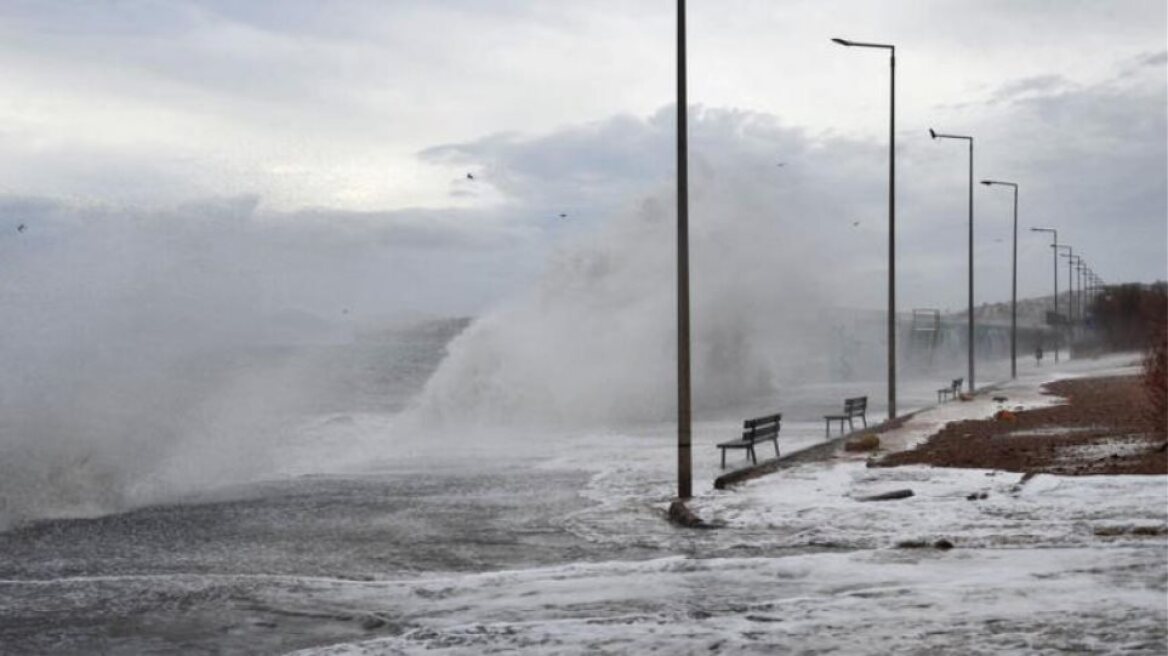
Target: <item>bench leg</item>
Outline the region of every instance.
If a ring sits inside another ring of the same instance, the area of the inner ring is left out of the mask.
[[[825,423],[825,439],[830,437],[830,424],[831,420],[826,418]]]
[[[726,453],[727,449],[723,448],[721,448],[721,468],[725,470],[726,464]]]
[[[773,441],[776,453],[776,459],[780,456],[778,443],[777,442],[777,438]]]
[[[754,447],[753,445],[749,447],[749,455],[751,460],[754,465],[757,465],[757,459]]]
[[[867,427],[866,420],[866,415],[861,415],[862,423],[863,421],[863,426],[866,430]]]
[[[853,418],[849,416],[847,419],[849,427],[849,433],[854,431],[854,423]],[[842,428],[842,421],[841,423],[841,430]]]

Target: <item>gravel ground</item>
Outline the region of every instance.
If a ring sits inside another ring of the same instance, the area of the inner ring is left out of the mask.
[[[1131,474],[1152,475],[1168,474],[1168,451],[1164,423],[1151,420],[1147,412],[1147,399],[1137,376],[1121,376],[1059,380],[1044,386],[1045,391],[1065,398],[1067,402],[1057,406],[1009,413],[1010,400],[1003,401],[1004,416],[997,419],[960,421],[949,424],[915,450],[889,454],[874,466],[921,464],[948,467],[997,469],[1010,471],[1075,475]]]

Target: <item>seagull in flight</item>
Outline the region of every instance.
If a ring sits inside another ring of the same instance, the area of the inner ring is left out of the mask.
[[[853,227],[857,227],[860,225],[860,221],[854,221],[852,225]]]
[[[17,228],[18,232],[22,233],[26,231],[27,227],[25,224],[21,223]]]
[[[468,172],[467,174],[466,172],[466,179],[470,180],[474,180],[475,178],[472,173]]]
[[[565,213],[560,213],[558,217],[562,219],[567,218],[568,215]]]

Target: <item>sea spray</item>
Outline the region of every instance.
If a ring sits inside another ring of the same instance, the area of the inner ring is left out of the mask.
[[[429,382],[414,411],[437,424],[598,426],[667,419],[674,409],[675,374],[673,209],[668,202],[654,199],[615,217],[597,232],[556,252],[535,288],[476,321],[450,345],[450,355]],[[718,413],[774,396],[779,383],[804,370],[823,344],[816,322],[823,294],[802,250],[788,239],[778,214],[741,211],[734,186],[708,179],[696,204],[693,237],[694,398],[698,411]]]
[[[313,415],[332,412],[393,412],[414,394],[436,364],[442,344],[466,322],[453,321],[405,338],[354,338],[363,328],[347,311],[370,313],[356,302],[383,292],[385,275],[354,278],[347,267],[375,271],[387,248],[316,223],[258,214],[254,199],[239,199],[148,210],[8,199],[0,204],[0,225],[21,223],[27,229],[0,234],[0,357],[6,366],[0,373],[0,529],[24,520],[99,514],[174,499],[271,475],[287,464],[287,444]],[[352,231],[377,236],[375,228],[349,226]],[[320,463],[320,452],[304,457]]]

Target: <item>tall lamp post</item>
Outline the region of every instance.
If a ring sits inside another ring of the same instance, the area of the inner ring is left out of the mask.
[[[992,180],[982,180],[982,184],[987,186],[998,185],[1011,187],[1013,191],[1013,241],[1012,274],[1011,317],[1011,378],[1016,379],[1017,351],[1017,316],[1016,312],[1017,290],[1017,236],[1018,214],[1018,184],[1011,182]]]
[[[686,0],[678,0],[677,11],[676,63],[677,67],[676,107],[677,115],[677,297],[678,379],[678,497],[683,500],[692,497],[691,412],[689,290],[688,251],[688,152],[686,66]]]
[[[1082,328],[1087,319],[1086,305],[1083,301],[1083,256],[1075,256],[1075,285],[1078,290],[1075,294],[1075,307],[1078,308],[1079,327]]]
[[[973,199],[974,143],[973,137],[969,136],[937,133],[931,127],[928,132],[933,139],[952,139],[969,141],[969,207],[968,230],[969,234],[968,253],[968,384],[971,395],[975,390],[975,368],[974,359],[975,355],[974,286],[974,203]]]
[[[1057,251],[1058,250],[1052,250],[1053,256],[1052,260],[1053,264],[1054,294],[1054,313],[1057,319],[1058,313],[1058,271],[1057,273],[1058,256]],[[1058,241],[1058,229],[1038,227],[1033,227],[1029,230],[1033,232],[1048,232],[1053,234],[1053,241],[1052,248],[1057,249]],[[1059,359],[1059,328],[1056,322],[1055,329],[1055,362],[1058,363]]]
[[[833,37],[832,42],[848,47],[874,48],[888,50],[890,58],[890,107],[889,130],[889,163],[888,226],[889,230],[888,245],[888,308],[887,312],[888,386],[888,416],[890,420],[897,416],[896,395],[896,319],[895,280],[895,91],[895,46],[890,44],[882,44],[852,41]]]
[[[1074,315],[1073,292],[1074,282],[1072,268],[1072,262],[1068,259],[1068,280],[1067,321],[1068,331],[1072,323]],[[1069,257],[1073,255],[1073,249],[1070,245],[1060,244],[1053,247],[1058,257]],[[1060,251],[1067,251],[1061,254]]]
[[[1068,275],[1070,282],[1068,292],[1070,298],[1071,316],[1071,324],[1072,338],[1074,335],[1074,324],[1081,319],[1081,306],[1077,303],[1076,296],[1076,289],[1079,285],[1076,278],[1075,263],[1080,257],[1073,254],[1073,250],[1068,247],[1068,253],[1063,255],[1068,261]]]
[[[1082,327],[1086,325],[1086,312],[1085,277],[1084,273],[1087,269],[1087,265],[1081,257],[1077,257],[1076,268],[1076,273],[1078,277],[1078,286],[1079,290],[1078,295],[1079,321]]]

